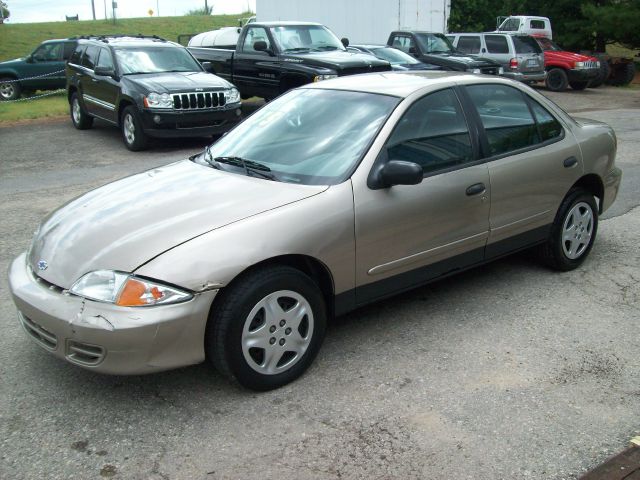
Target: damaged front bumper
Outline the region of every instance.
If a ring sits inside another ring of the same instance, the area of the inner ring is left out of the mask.
[[[20,322],[29,336],[41,346],[58,357],[82,367],[103,373],[116,374],[138,374],[154,372],[199,363],[204,360],[204,336],[209,310],[218,290],[210,290],[196,294],[190,301],[177,304],[151,307],[124,307],[87,300],[69,293],[38,278],[27,265],[25,253],[14,260],[9,269],[9,284]]]

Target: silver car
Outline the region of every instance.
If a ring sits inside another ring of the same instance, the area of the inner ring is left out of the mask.
[[[535,247],[545,263],[558,270],[573,270],[585,260],[595,241],[599,215],[615,201],[622,173],[615,165],[616,138],[611,128],[597,121],[575,120],[530,87],[506,79],[447,72],[405,72],[346,77],[297,88],[266,105],[199,155],[112,183],[80,196],[49,215],[41,224],[29,249],[12,263],[8,277],[21,324],[32,339],[59,358],[96,372],[130,374],[153,372],[208,361],[247,388],[262,390],[281,386],[301,375],[314,359],[322,342],[327,320],[366,304],[526,248]]]

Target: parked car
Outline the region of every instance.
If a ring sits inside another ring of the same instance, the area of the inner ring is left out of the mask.
[[[320,24],[305,22],[258,22],[245,25],[235,50],[220,48],[188,48],[200,62],[210,62],[215,73],[233,83],[239,88],[243,98],[257,96],[270,100],[291,89],[306,84],[347,75],[392,70],[389,62],[366,55],[348,52],[342,42],[326,27]]]
[[[503,73],[503,68],[498,62],[459,52],[444,35],[439,33],[408,31],[395,31],[390,34],[387,44],[408,54],[425,63],[440,66],[443,70],[464,71],[479,74],[499,75]]]
[[[75,48],[77,43],[75,39],[57,39],[43,42],[28,56],[8,61],[0,62],[0,100],[16,100],[24,93],[28,93],[38,90],[52,90],[65,88],[65,61],[69,59]]]
[[[554,91],[564,91],[570,85],[573,90],[582,90],[588,87],[590,82],[598,78],[601,66],[600,62],[597,58],[593,57],[565,51],[552,41],[551,39],[542,37],[536,37],[536,41],[545,52],[545,68],[548,72],[545,84],[548,89]]]
[[[150,137],[175,137],[208,136],[225,132],[238,122],[241,116],[240,93],[231,83],[207,72],[184,46],[155,37],[137,36],[110,36],[81,38],[66,67],[67,89],[71,120],[77,129],[83,130],[91,127],[95,117],[120,127],[125,147],[134,151],[146,149]]]
[[[546,264],[562,272],[580,267],[595,243],[599,216],[615,202],[622,173],[615,165],[616,137],[609,125],[589,120],[575,120],[535,90],[505,78],[438,72],[398,72],[353,76],[302,86],[270,102],[197,156],[111,183],[78,197],[43,219],[28,250],[10,264],[9,287],[27,335],[59,358],[97,372],[120,374],[148,373],[210,360],[221,372],[249,388],[261,390],[279,387],[297,378],[310,365],[322,344],[327,318],[534,245]]]
[[[492,33],[451,33],[446,36],[460,52],[494,60],[503,66],[503,76],[528,83],[544,81],[546,77],[544,55],[543,51],[534,38],[528,35]]]
[[[416,59],[410,55],[402,51],[386,45],[370,45],[349,45],[346,50],[358,53],[364,53],[372,55],[378,58],[389,62],[393,70],[403,71],[410,70],[443,70],[440,66],[428,65]]]

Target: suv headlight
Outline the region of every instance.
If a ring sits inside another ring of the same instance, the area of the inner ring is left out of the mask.
[[[235,88],[232,88],[226,91],[226,103],[237,103],[241,101],[241,96],[239,91]]]
[[[584,69],[585,67],[585,62],[581,62],[575,62],[574,67],[576,69]]]
[[[145,108],[164,108],[164,109],[173,107],[173,101],[171,97],[168,93],[159,94],[159,93],[152,92],[145,96],[143,100]]]
[[[325,74],[323,75],[316,75],[313,80],[315,82],[337,78],[339,76],[336,74]]]
[[[176,303],[190,300],[194,296],[185,291],[154,281],[134,276],[128,273],[108,270],[98,270],[86,274],[74,283],[69,292],[78,296],[97,301],[111,303],[120,306],[131,307],[160,305]]]

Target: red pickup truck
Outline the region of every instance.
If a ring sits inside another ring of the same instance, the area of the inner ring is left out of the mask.
[[[583,90],[594,80],[599,76],[600,70],[600,61],[596,58],[562,50],[558,45],[548,38],[544,37],[534,37],[544,51],[545,64],[545,68],[547,75],[545,82],[548,89],[554,91],[564,91],[569,84],[574,90]]]

